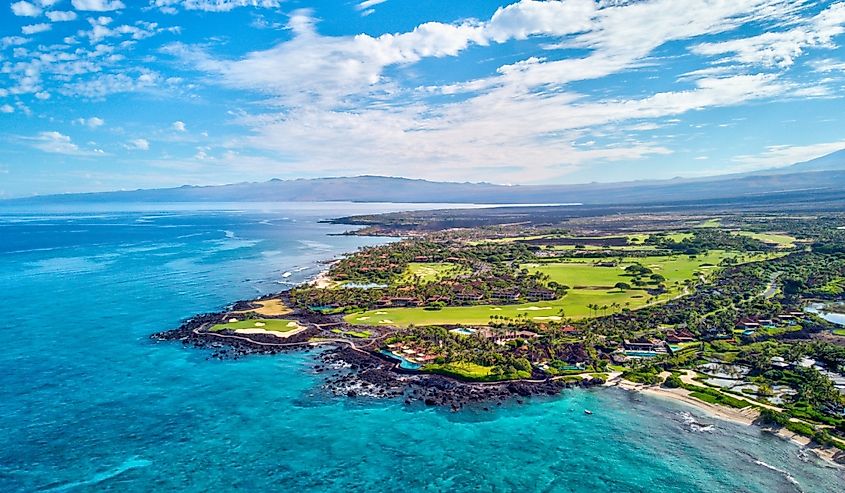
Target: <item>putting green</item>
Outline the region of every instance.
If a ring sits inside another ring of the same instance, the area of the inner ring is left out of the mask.
[[[282,332],[287,332],[303,328],[297,322],[285,319],[252,319],[250,320],[242,320],[235,322],[218,324],[213,326],[208,330],[215,332],[225,330],[262,329],[267,331]]]

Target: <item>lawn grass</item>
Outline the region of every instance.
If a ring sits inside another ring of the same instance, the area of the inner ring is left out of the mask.
[[[692,258],[686,255],[635,257],[623,257],[616,267],[598,267],[593,260],[564,261],[527,264],[520,266],[531,271],[548,275],[552,281],[575,288],[611,288],[618,282],[631,283],[632,278],[623,270],[628,266],[638,263],[651,269],[654,273],[662,275],[666,279],[665,283],[670,292],[677,294],[682,291],[682,287],[673,283],[682,283],[686,280],[695,279],[699,274],[706,276],[715,271],[719,263],[724,259],[736,255],[731,253],[720,251],[714,251],[707,254],[698,255]]]
[[[834,335],[845,337],[845,329],[834,329],[833,332]]]
[[[457,264],[448,262],[422,263],[413,262],[408,264],[407,268],[400,278],[399,284],[407,284],[417,280],[424,284],[436,281],[441,279],[454,277],[468,272],[466,268]]]
[[[531,374],[527,371],[520,371],[510,374],[493,374],[494,367],[480,365],[468,362],[453,362],[442,364],[429,364],[424,366],[422,370],[426,372],[440,374],[460,378],[465,380],[480,381],[508,380],[530,378]]]
[[[695,227],[702,228],[716,228],[721,227],[721,219],[719,218],[712,218],[714,219],[709,219],[705,221],[704,221]]]
[[[620,290],[613,287],[618,281],[630,283],[631,277],[623,275],[625,266],[638,262],[667,278],[665,284],[668,292],[658,297],[656,301],[666,301],[684,293],[683,280],[696,278],[700,274],[706,278],[718,270],[717,265],[725,258],[732,257],[742,261],[754,261],[773,257],[781,254],[754,255],[735,252],[713,251],[691,258],[686,255],[621,258],[622,262],[616,267],[598,267],[593,265],[593,260],[562,261],[526,264],[521,266],[532,271],[548,274],[552,280],[572,287],[564,298],[558,300],[508,305],[479,305],[455,307],[445,307],[439,310],[427,310],[423,308],[402,308],[380,309],[347,315],[345,319],[348,323],[358,325],[383,325],[392,326],[456,324],[477,325],[487,325],[493,315],[508,318],[524,318],[538,322],[549,321],[558,321],[564,318],[578,319],[600,314],[618,312],[625,308],[634,309],[642,307],[649,302],[650,296],[640,289]],[[598,313],[590,309],[589,305],[607,306],[608,310],[602,310]]]
[[[297,322],[285,319],[252,319],[229,323],[223,323],[212,326],[209,330],[215,332],[226,330],[261,329],[268,331],[281,332],[287,332],[302,328]],[[265,324],[262,326],[255,324]]]
[[[781,233],[761,233],[742,231],[737,234],[752,238],[768,244],[776,245],[777,248],[782,248],[784,249],[793,248],[797,239],[789,235]]]

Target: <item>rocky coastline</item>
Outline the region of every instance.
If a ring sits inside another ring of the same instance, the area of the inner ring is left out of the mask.
[[[305,330],[287,338],[282,343],[273,335],[255,334],[241,335],[211,332],[206,329],[235,312],[257,308],[256,302],[273,297],[284,297],[284,292],[252,300],[238,301],[224,311],[198,315],[186,320],[177,328],[152,334],[150,339],[161,342],[180,342],[183,346],[210,351],[208,359],[237,359],[255,354],[270,355],[294,351],[308,351],[319,345],[326,345],[330,348],[318,354],[314,370],[324,376],[323,390],[332,395],[357,398],[396,399],[407,405],[419,404],[449,408],[456,411],[467,405],[476,405],[486,410],[513,401],[520,404],[530,397],[557,395],[566,388],[578,386],[585,387],[605,384],[600,378],[585,379],[577,382],[547,379],[488,382],[467,382],[453,377],[405,370],[376,352],[355,347],[351,341],[324,339],[326,331],[320,329],[321,325],[337,325],[341,323],[337,317],[291,313],[285,316],[307,326]]]

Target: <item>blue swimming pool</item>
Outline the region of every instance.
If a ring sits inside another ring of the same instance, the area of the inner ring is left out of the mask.
[[[391,358],[399,361],[399,367],[404,369],[413,370],[418,370],[423,366],[419,364],[410,361],[405,358],[394,353],[390,351],[384,349],[379,352]]]
[[[630,357],[649,358],[656,357],[658,353],[650,351],[625,351],[625,354]]]

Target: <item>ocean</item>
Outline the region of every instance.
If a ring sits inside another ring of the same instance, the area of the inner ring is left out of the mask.
[[[44,208],[37,212],[0,207],[0,290],[4,311],[0,321],[0,492],[296,491],[301,492],[407,491],[546,492],[839,492],[845,483],[843,472],[756,428],[718,421],[679,404],[613,389],[567,390],[561,396],[508,404],[489,412],[475,407],[458,412],[386,401],[332,397],[321,389],[321,376],[314,372],[316,351],[222,361],[208,359],[209,352],[150,340],[151,333],[174,327],[193,314],[216,310],[233,301],[280,290],[318,274],[322,260],[388,239],[337,236],[347,227],[317,222],[338,215],[406,209],[404,204],[246,204],[98,206],[84,209]]]

